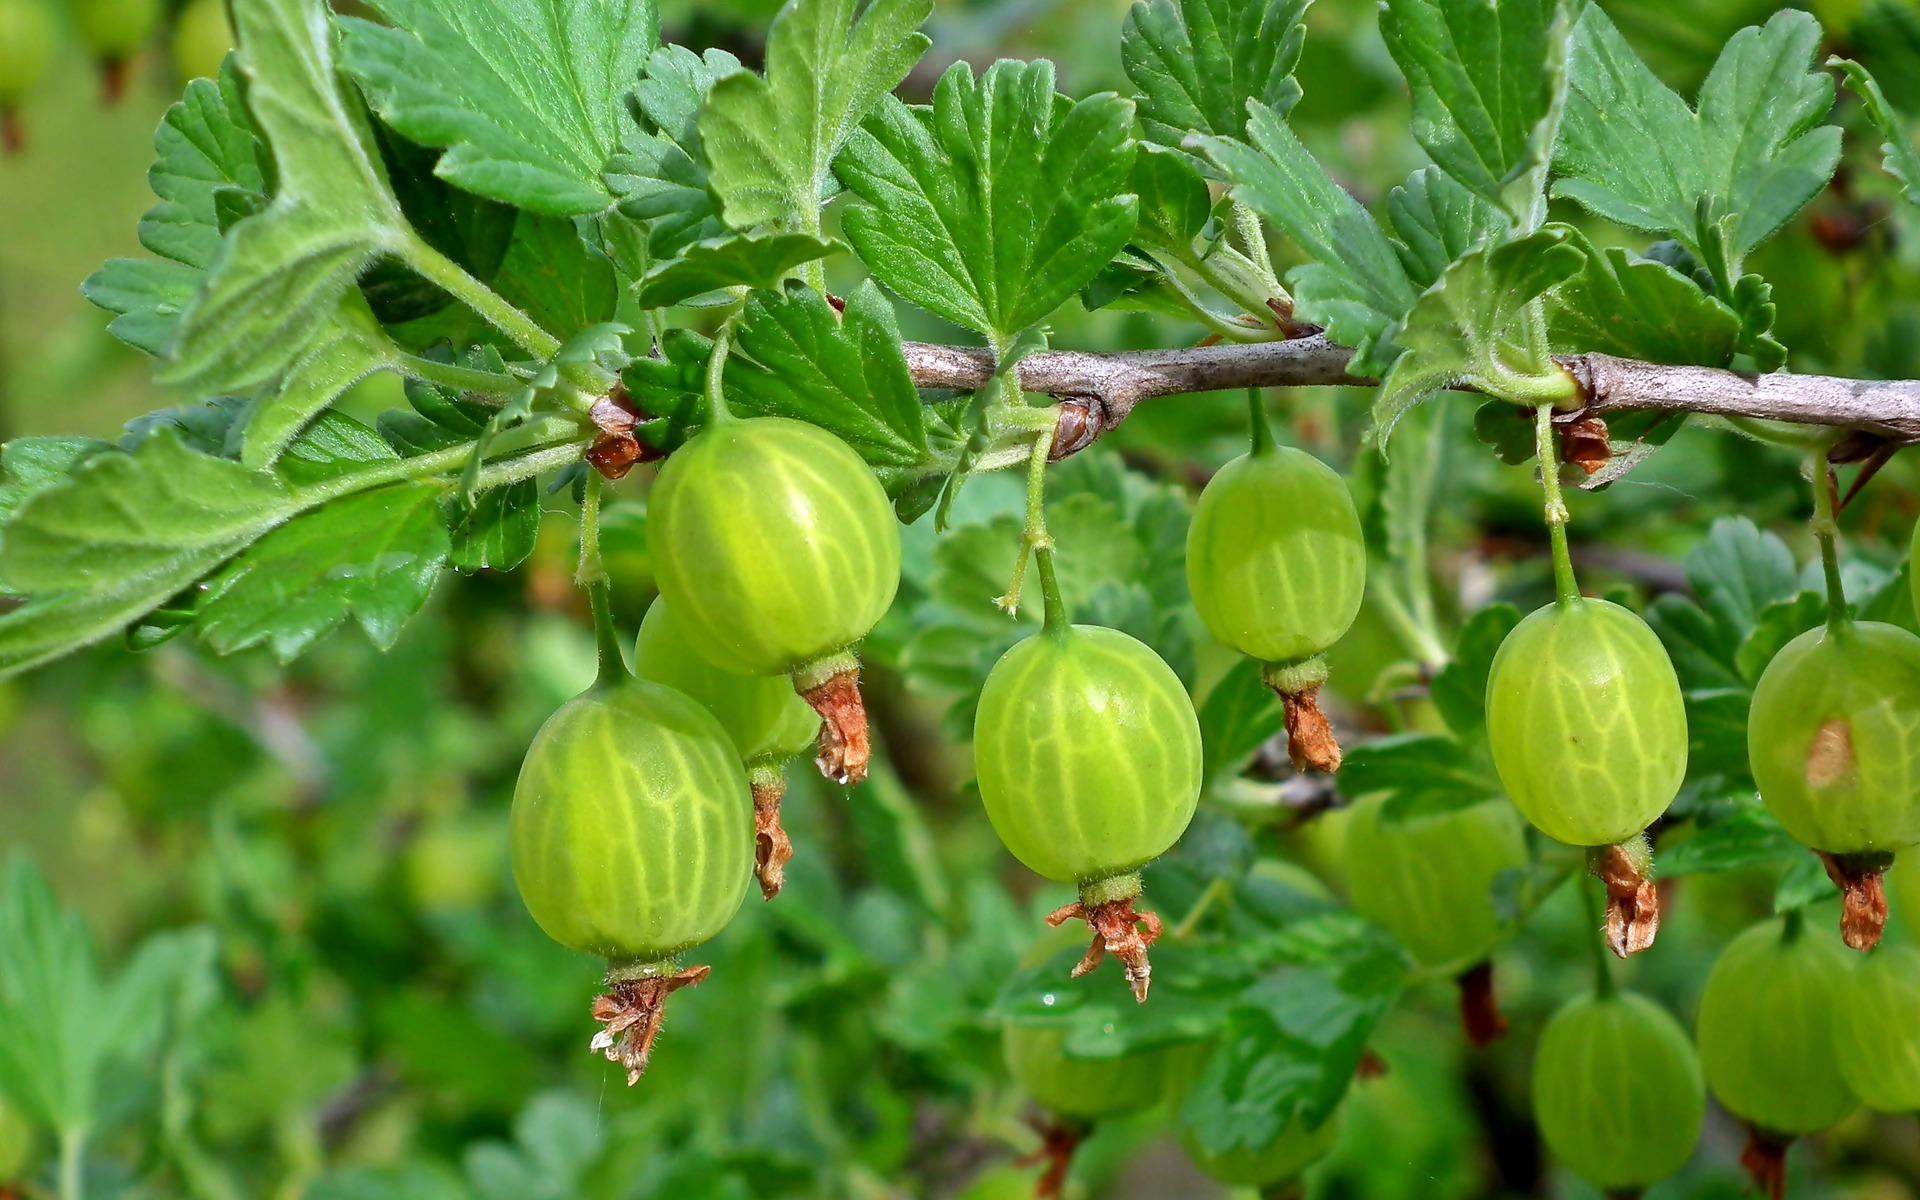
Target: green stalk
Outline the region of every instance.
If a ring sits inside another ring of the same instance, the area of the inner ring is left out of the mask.
[[[995,603],[1010,615],[1017,615],[1023,589],[1026,568],[1030,554],[1051,549],[1052,543],[1045,524],[1044,500],[1046,471],[1057,423],[1050,420],[1038,429],[1029,454],[1028,479],[1025,515],[1019,553],[1010,587]]]
[[[734,318],[729,318],[718,332],[712,346],[705,377],[704,391],[716,422],[726,422],[734,419],[726,402],[723,383],[725,366],[729,353],[734,331]]]
[[[1261,388],[1249,387],[1248,393],[1251,439],[1251,455],[1256,457],[1274,452],[1275,444]]]
[[[443,450],[387,462],[305,487],[296,493],[302,510],[328,501],[390,483],[428,478],[459,470],[472,454],[473,442],[465,441]],[[521,457],[497,461],[481,470],[481,488],[497,487],[575,461],[591,441],[582,435],[578,421],[556,415],[512,431],[515,435],[525,430],[532,443]]]
[[[1820,449],[1812,455],[1813,482],[1815,501],[1815,514],[1812,525],[1821,553],[1827,596],[1827,627],[1830,632],[1841,635],[1849,626],[1848,610],[1838,563],[1837,544],[1838,530],[1836,508],[1835,485],[1827,449]]]
[[[1044,625],[1043,633],[1058,635],[1066,633],[1071,625],[1058,585],[1051,546],[1035,550],[1035,558],[1043,596]]]
[[[463,393],[474,393],[491,397],[505,397],[519,391],[526,386],[524,381],[512,375],[490,372],[437,361],[413,354],[402,353],[398,360],[399,370],[407,376]]]
[[[453,295],[536,359],[552,359],[562,343],[525,314],[463,268],[429,244],[410,229],[397,248],[397,256],[418,274]]]
[[[601,505],[602,477],[598,471],[590,470],[587,475],[581,513],[580,551],[575,578],[576,586],[589,587],[607,583],[608,577],[601,555],[598,525]]]
[[[89,1135],[83,1126],[61,1130],[59,1138],[58,1183],[60,1200],[84,1200],[84,1150]]]
[[[1617,992],[1607,951],[1602,934],[1603,918],[1594,900],[1592,887],[1588,879],[1576,876],[1574,882],[1579,892],[1587,920],[1589,936],[1588,940],[1594,966],[1595,994],[1606,999]]]
[[[1536,450],[1539,460],[1544,498],[1544,512],[1551,539],[1557,602],[1565,605],[1580,599],[1580,593],[1571,562],[1565,530],[1568,515],[1560,487],[1558,446],[1552,429],[1553,405],[1543,404],[1535,409]]]
[[[616,686],[632,677],[626,662],[621,639],[613,624],[610,605],[610,589],[604,581],[590,586],[588,591],[595,629],[598,658],[598,673],[595,683],[596,688]]]

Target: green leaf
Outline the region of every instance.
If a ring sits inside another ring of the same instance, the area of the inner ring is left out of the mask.
[[[873,0],[855,19],[855,0],[790,0],[775,19],[768,35],[765,78],[743,71],[715,79],[698,125],[711,169],[711,189],[720,201],[725,221],[735,229],[796,222],[802,231],[818,231],[818,209],[834,194],[833,161],[869,113],[903,79],[931,43],[918,29],[932,10],[931,0]]]
[[[1902,119],[1895,112],[1872,74],[1862,64],[1835,56],[1828,59],[1827,66],[1840,69],[1847,85],[1860,98],[1871,122],[1885,140],[1881,148],[1885,170],[1900,184],[1902,197],[1920,206],[1920,155]]]
[[[1502,208],[1526,228],[1543,208],[1545,178],[1566,85],[1566,5],[1556,0],[1385,0],[1381,8],[1381,31],[1392,56],[1408,80],[1412,92],[1414,137],[1449,175],[1479,197]]]
[[[1133,162],[1131,103],[1106,93],[1073,104],[1055,95],[1052,64],[1000,61],[977,80],[966,63],[957,63],[940,78],[931,108],[913,108],[889,97],[848,146],[837,167],[844,182],[864,202],[845,211],[843,229],[860,257],[884,284],[922,308],[1004,344],[1042,320],[1084,286],[1117,255],[1136,229],[1136,202],[1124,192]]]
[[[1349,795],[1360,796],[1383,792],[1391,795],[1381,813],[1389,821],[1407,821],[1453,811],[1503,796],[1503,791],[1483,755],[1475,755],[1451,737],[1427,734],[1407,734],[1385,737],[1354,748],[1342,764],[1342,788]]]
[[[113,449],[111,443],[92,438],[72,437],[40,437],[36,438],[17,438],[0,445],[0,527],[4,524],[20,506],[35,495],[62,482],[85,461],[96,454]]]
[[[295,519],[269,533],[209,581],[195,620],[202,637],[223,655],[265,642],[283,663],[298,656],[352,615],[379,649],[390,649],[405,621],[424,604],[448,554],[448,534],[440,511],[444,488],[436,484],[401,484],[348,496]]]
[[[814,290],[791,282],[783,292],[752,292],[724,369],[729,406],[741,414],[786,416],[818,425],[842,438],[874,466],[916,466],[928,457],[924,409],[909,374],[892,308],[877,286],[867,280],[849,296],[842,317]]]
[[[1436,166],[1416,171],[1405,184],[1391,190],[1388,200],[1388,221],[1395,234],[1394,245],[1409,278],[1420,290],[1432,286],[1451,263],[1482,244],[1504,240],[1510,224],[1500,208],[1471,191]]]
[[[1774,912],[1783,913],[1836,897],[1839,891],[1826,873],[1823,862],[1818,856],[1810,854],[1791,859],[1776,888],[1774,900]]]
[[[1730,217],[1732,232],[1727,241],[1727,278],[1736,275],[1739,262],[1826,186],[1840,155],[1840,129],[1818,124],[1831,107],[1835,87],[1829,75],[1808,70],[1821,36],[1817,21],[1806,12],[1781,11],[1763,26],[1743,29],[1727,43],[1691,110],[1645,66],[1598,5],[1589,5],[1575,27],[1567,103],[1553,167],[1564,176],[1552,190],[1625,227],[1673,236],[1705,260],[1702,227]]]
[[[1497,603],[1476,611],[1462,627],[1454,648],[1452,659],[1434,675],[1430,685],[1430,696],[1450,730],[1462,741],[1484,732],[1487,682],[1490,676],[1493,659],[1500,645],[1521,619],[1520,611],[1511,604]]]
[[[391,27],[349,17],[340,20],[346,32],[345,67],[366,86],[381,117],[412,141],[446,150],[436,172],[458,187],[543,215],[562,216],[601,211],[615,199],[602,177],[628,126],[624,102],[641,67],[658,43],[656,0],[377,0],[372,6]]]
[[[1722,517],[1715,520],[1706,537],[1690,550],[1685,561],[1689,582],[1729,646],[1736,646],[1757,623],[1763,609],[1772,603],[1792,598],[1799,590],[1793,556],[1781,538],[1761,530],[1747,517]]]
[[[154,135],[155,160],[147,175],[158,201],[140,220],[142,245],[170,261],[113,258],[83,284],[82,291],[94,304],[120,315],[107,327],[111,333],[148,354],[161,355],[174,336],[180,314],[192,300],[220,246],[222,229],[214,198],[224,191],[239,191],[263,201],[266,186],[259,163],[263,151],[240,99],[240,80],[230,59],[216,80],[200,79],[190,82],[182,99],[170,107]]]
[[[619,211],[647,227],[650,253],[655,259],[671,257],[688,244],[720,236],[726,232],[709,189],[709,172],[697,122],[715,78],[743,70],[737,58],[723,50],[709,49],[702,55],[670,44],[653,52],[632,97],[641,122],[628,132],[621,151],[610,161],[606,180],[619,198]]]
[[[308,422],[331,405],[348,389],[380,370],[398,369],[400,361],[397,347],[381,330],[361,293],[351,290],[340,299],[334,318],[322,324],[309,348],[290,365],[275,388],[262,398],[249,420],[243,436],[242,462],[251,467],[268,467]]]
[[[1545,229],[1518,240],[1470,252],[1449,267],[1438,282],[1422,294],[1395,338],[1407,352],[1395,361],[1374,404],[1374,416],[1383,444],[1400,416],[1415,403],[1437,389],[1463,385],[1521,404],[1560,398],[1572,383],[1530,335],[1527,306],[1580,271],[1585,258],[1560,229]]]
[[[749,233],[732,234],[688,245],[677,257],[653,266],[641,282],[639,302],[645,308],[667,307],[722,288],[740,287],[767,289],[776,287],[793,268],[832,253],[837,247],[835,242],[803,233]]]
[[[1277,696],[1261,679],[1261,663],[1243,657],[1211,688],[1198,711],[1203,743],[1204,778],[1211,780],[1227,771],[1237,772],[1254,752],[1284,726],[1284,710]]]
[[[1387,342],[1391,330],[1414,306],[1420,295],[1393,243],[1372,216],[1350,194],[1333,182],[1274,110],[1254,102],[1248,126],[1252,146],[1228,138],[1207,137],[1200,144],[1234,184],[1232,194],[1285,233],[1314,261],[1290,271],[1287,282],[1295,295],[1297,316],[1324,325],[1332,338],[1356,347],[1355,372],[1382,374],[1396,353]]]
[[[1802,590],[1790,598],[1772,601],[1759,610],[1752,628],[1740,643],[1735,654],[1735,665],[1747,682],[1757,683],[1762,672],[1778,651],[1797,636],[1824,624],[1827,617],[1826,598],[1822,592]]]
[[[540,486],[536,480],[524,480],[480,494],[472,506],[458,509],[451,529],[450,563],[466,573],[487,569],[503,571],[516,568],[530,558],[536,545],[542,517]]]
[[[273,200],[265,209],[240,221],[228,231],[209,267],[205,284],[183,315],[158,378],[205,392],[247,392],[274,379],[304,352],[360,272],[378,255],[401,244],[410,231],[389,188],[369,127],[354,100],[343,93],[333,60],[332,32],[316,0],[247,0],[233,7],[249,113],[274,156]]]
[[[0,538],[0,578],[25,593],[99,589],[105,591],[158,571],[205,548],[243,545],[293,513],[295,502],[292,490],[276,475],[186,449],[174,429],[162,428],[147,438],[136,453],[104,452],[91,457],[63,483],[35,494],[15,512]]]
[[[1555,292],[1548,309],[1549,335],[1556,350],[1567,352],[1598,352],[1665,364],[1727,366],[1740,342],[1741,319],[1734,311],[1701,289],[1697,282],[1659,261],[1634,257],[1621,248],[1595,249],[1583,234],[1571,227],[1555,226],[1566,229],[1568,241],[1586,256],[1585,268]]]
[[[1134,160],[1129,186],[1138,198],[1134,244],[1162,250],[1183,261],[1196,258],[1195,245],[1212,220],[1213,202],[1207,184],[1189,157],[1150,143],[1142,145]]]
[[[372,127],[390,183],[404,216],[423,241],[484,283],[491,283],[511,242],[519,213],[512,207],[454,187],[433,172],[440,153],[403,138],[388,125],[376,120]],[[452,294],[395,258],[376,261],[359,279],[359,288],[382,325],[401,325],[445,312],[444,322],[467,317],[464,309],[445,313],[454,302]]]
[[[1302,91],[1293,76],[1304,42],[1306,0],[1137,0],[1125,19],[1121,46],[1123,65],[1135,88],[1142,125],[1149,140],[1171,148],[1180,149],[1187,135],[1197,132],[1231,138],[1244,137],[1248,100],[1256,101],[1284,116],[1298,100]]]
[[[1669,876],[1728,871],[1787,862],[1805,853],[1804,847],[1794,840],[1762,804],[1748,800],[1712,822],[1700,821],[1690,834],[1680,839],[1663,839],[1658,855],[1659,874]]]
[[[611,319],[619,298],[619,285],[612,262],[583,238],[573,219],[522,213],[515,227],[513,239],[495,277],[494,288],[548,331],[564,339]]]

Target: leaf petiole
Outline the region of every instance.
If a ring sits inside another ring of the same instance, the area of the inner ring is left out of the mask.
[[[394,252],[409,268],[455,297],[531,355],[543,361],[552,358],[561,347],[561,342],[532,319],[409,228],[399,240]]]
[[[1561,489],[1559,474],[1559,449],[1553,426],[1554,407],[1550,402],[1538,406],[1535,411],[1536,446],[1544,498],[1544,512],[1551,539],[1557,601],[1565,605],[1579,599],[1580,593],[1571,562],[1565,529],[1568,516]]]

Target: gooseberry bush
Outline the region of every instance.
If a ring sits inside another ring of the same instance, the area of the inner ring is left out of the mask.
[[[1919,434],[1920,286],[1896,235],[1919,217],[1920,156],[1905,127],[1920,20],[1837,4],[1753,14],[1678,52],[1637,5],[1543,0],[1152,0],[1089,16],[1119,73],[981,53],[930,0],[796,0],[722,38],[703,9],[667,28],[650,0],[231,0],[228,6],[0,0],[0,109],[18,146],[61,31],[78,36],[114,97],[150,43],[205,66],[159,125],[139,257],[109,260],[82,287],[177,405],[134,418],[118,437],[20,436],[0,445],[0,679],[142,678],[299,767],[316,753],[297,716],[251,717],[241,696],[299,685],[333,693],[325,752],[372,802],[347,817],[311,782],[279,831],[222,812],[260,787],[194,755],[145,763],[182,794],[167,820],[211,828],[197,904],[106,972],[32,860],[15,858],[0,903],[0,1171],[27,1195],[602,1196],[1303,1194],[1705,1194],[1736,1165],[1780,1197],[1793,1141],[1920,1106],[1920,971],[1897,864],[1920,840],[1920,639],[1906,543],[1914,486],[1896,451]],[[1464,1089],[1481,1100],[1502,1183],[1390,1181]],[[539,648],[473,619],[523,577],[565,665],[514,674]],[[492,689],[537,698],[481,738],[440,721]],[[430,801],[434,787],[491,772],[498,805]],[[324,879],[304,916],[284,879]]]

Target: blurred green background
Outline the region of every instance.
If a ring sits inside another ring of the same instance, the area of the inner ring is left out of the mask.
[[[849,795],[795,770],[788,823],[800,852],[778,904],[752,903],[707,951],[713,978],[677,1001],[648,1078],[631,1091],[586,1046],[585,1008],[599,965],[550,944],[523,914],[505,864],[505,816],[518,759],[539,721],[592,677],[592,640],[570,578],[573,524],[561,496],[526,571],[451,579],[388,655],[345,631],[290,668],[257,651],[223,659],[181,643],[138,654],[111,645],[0,687],[0,847],[37,865],[97,951],[96,1021],[112,1061],[85,1156],[89,1196],[376,1200],[1026,1195],[1038,1168],[1013,1165],[1036,1144],[982,1012],[1058,895],[1001,852],[967,787],[966,751],[942,730],[954,698],[919,636],[955,567],[922,523],[908,530],[904,600],[871,642],[869,684],[884,764]],[[20,106],[25,148],[0,160],[0,435],[113,434],[129,417],[192,398],[157,393],[144,357],[113,340],[77,286],[105,257],[136,253],[152,131],[194,62],[218,61],[218,30],[174,37],[171,11],[131,51],[119,101],[103,103],[101,73],[63,0],[44,1],[63,31],[51,69]],[[1583,918],[1564,890],[1495,956],[1511,1033],[1485,1051],[1463,1045],[1447,980],[1416,985],[1374,1041],[1388,1073],[1357,1085],[1337,1149],[1310,1177],[1314,1198],[1594,1197],[1546,1159],[1527,1110],[1528,1053],[1543,1019],[1586,978]],[[1855,135],[1839,182],[1753,265],[1773,280],[1795,369],[1920,376],[1920,240],[1891,202],[1855,107],[1837,113]],[[1778,533],[1807,562],[1806,491],[1791,457],[1713,430],[1692,429],[1606,493],[1573,497],[1575,549],[1589,590],[1685,590],[1684,558],[1716,517],[1739,513]],[[1530,607],[1548,593],[1537,495],[1527,470],[1503,467],[1471,437],[1470,400],[1448,397],[1433,552],[1445,622],[1498,597]],[[1312,8],[1296,125],[1344,183],[1371,203],[1421,161],[1371,0],[1322,0]],[[1126,88],[1117,53],[1123,0],[945,0],[930,27],[936,48],[906,86],[923,92],[952,58],[1053,56],[1067,93]],[[1240,398],[1158,400],[1060,476],[1055,500],[1114,478],[1190,496],[1245,437]],[[1659,945],[1621,973],[1688,1021],[1717,947],[1771,907],[1774,878],[1763,871],[1688,878],[1672,889]],[[1911,1119],[1860,1115],[1794,1157],[1794,1196],[1920,1197],[1920,1131]],[[1777,7],[1747,0],[1620,0],[1604,5],[1668,82],[1690,95],[1728,34]],[[1335,719],[1348,739],[1427,720],[1406,650],[1371,609],[1335,656]],[[1079,1159],[1073,1187],[1086,1197],[1205,1197],[1224,1194],[1188,1167],[1156,1112],[1101,1129]],[[1920,111],[1920,12],[1887,0],[1814,3],[1834,50],[1860,55],[1904,111]],[[1898,564],[1920,500],[1920,473],[1897,457],[1845,514],[1851,570],[1883,573]],[[1347,469],[1360,456],[1367,397],[1325,390],[1273,398],[1290,438]],[[671,38],[732,48],[751,62],[774,5],[763,0],[664,0]],[[1055,344],[1090,348],[1190,343],[1200,331],[1153,315],[1066,312]],[[1657,1200],[1738,1195],[1738,1127],[1716,1111],[1690,1170],[1649,1194]],[[49,1134],[0,1109],[0,1196],[51,1194],[55,1149]],[[1339,889],[1339,813],[1296,822],[1277,809],[1254,829],[1264,852],[1295,857]],[[637,472],[606,534],[628,628],[651,597]],[[982,530],[1020,501],[1012,479],[969,488],[962,525]],[[1150,570],[1150,547],[1113,538],[1102,569],[1121,579]],[[178,962],[169,988],[140,990],[129,963]],[[350,409],[395,404],[398,385],[375,380]],[[1204,646],[1194,656],[1203,687],[1226,663]],[[908,336],[947,335],[902,306]]]

